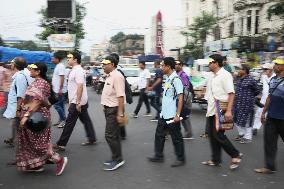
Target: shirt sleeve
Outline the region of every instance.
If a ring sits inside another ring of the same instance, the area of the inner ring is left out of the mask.
[[[146,79],[150,79],[151,77],[150,71],[148,70],[146,70],[145,75],[145,76]]]
[[[183,92],[183,85],[181,79],[177,78],[175,80],[174,78],[174,83],[173,83],[176,90],[177,94],[182,94]]]
[[[124,97],[125,95],[125,80],[123,76],[119,77],[118,77],[114,79],[114,88],[116,92],[116,97]]]
[[[228,72],[229,73],[225,75],[223,80],[222,80],[225,91],[227,94],[231,93],[235,93],[233,79],[232,75]]]
[[[84,72],[83,72],[79,70],[77,70],[75,76],[75,80],[77,84],[84,84],[85,82],[85,76]]]
[[[19,97],[23,98],[25,94],[26,90],[28,86],[28,82],[26,76],[23,75],[25,74],[18,74],[16,78],[15,77],[15,81],[17,97]]]
[[[66,72],[65,66],[62,64],[60,64],[58,68],[58,75],[61,76],[65,76]]]
[[[163,79],[161,78],[163,78],[163,74],[162,71],[158,70],[156,73],[156,77],[159,78]]]

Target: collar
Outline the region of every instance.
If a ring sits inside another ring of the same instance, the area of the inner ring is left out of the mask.
[[[15,78],[18,74],[23,73],[24,75],[23,70],[20,71],[18,71],[15,73],[14,74],[12,77],[12,79],[16,79]]]
[[[215,76],[220,75],[224,70],[224,68],[222,66],[219,71],[216,73],[214,73]]]
[[[72,69],[73,71],[73,69],[77,69],[81,67],[81,65],[75,65],[77,66],[73,66]]]
[[[113,71],[108,74],[107,73],[107,77],[114,75],[117,70],[118,69],[114,69]]]
[[[168,75],[168,79],[172,80],[174,77],[178,76],[176,72],[177,71],[173,71],[173,72],[169,77]]]

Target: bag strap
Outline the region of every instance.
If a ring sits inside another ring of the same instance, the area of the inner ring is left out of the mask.
[[[272,90],[270,94],[273,94],[277,88],[284,80],[284,78],[282,78],[280,82],[279,81],[273,90]]]
[[[18,74],[22,74],[24,76],[27,83],[27,86],[29,86],[29,83],[27,79],[26,75],[21,72]],[[15,87],[14,85],[16,96],[17,94],[17,90],[16,81],[15,83]]]

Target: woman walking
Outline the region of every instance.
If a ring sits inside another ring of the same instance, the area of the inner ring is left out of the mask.
[[[35,172],[40,172],[44,170],[43,167],[46,163],[46,161],[51,161],[56,164],[56,174],[57,176],[61,175],[67,163],[67,157],[62,157],[56,153],[52,150],[50,125],[51,121],[50,114],[50,103],[48,102],[48,98],[50,95],[50,85],[48,81],[46,76],[47,68],[45,64],[37,63],[30,66],[31,70],[30,69],[31,77],[35,78],[35,81],[28,87],[20,110],[20,125],[18,129],[18,143],[16,155],[17,165],[18,169],[22,171]],[[41,114],[44,118],[48,122],[46,127],[39,131],[30,128],[28,122],[30,118],[35,112]]]

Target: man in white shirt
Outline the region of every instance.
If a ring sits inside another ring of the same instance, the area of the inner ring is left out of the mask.
[[[63,58],[63,55],[59,52],[55,52],[52,59],[53,64],[55,64],[56,65],[54,71],[52,79],[52,88],[54,92],[58,97],[58,102],[54,104],[54,107],[58,113],[59,117],[59,121],[53,125],[59,127],[57,128],[62,128],[64,127],[66,118],[64,104],[65,99],[64,98],[65,94],[67,91],[66,73],[66,69],[64,64],[61,62]]]
[[[241,153],[237,150],[226,136],[225,134],[225,130],[217,130],[215,126],[215,120],[216,108],[215,101],[218,100],[222,102],[227,102],[228,106],[224,116],[226,121],[233,121],[232,110],[234,99],[234,87],[232,75],[222,67],[223,60],[222,56],[218,54],[210,55],[209,64],[209,68],[214,74],[211,80],[208,81],[206,95],[208,105],[206,117],[208,117],[209,125],[208,133],[209,137],[212,154],[212,160],[202,162],[202,164],[210,166],[219,166],[221,162],[221,149],[223,148],[232,158],[231,162],[230,169],[236,169],[239,165],[241,161]]]
[[[135,118],[138,118],[138,114],[141,108],[143,102],[145,103],[147,111],[145,115],[144,113],[144,116],[151,116],[151,111],[149,102],[148,97],[146,92],[146,88],[149,86],[149,82],[151,77],[150,71],[149,70],[145,68],[145,62],[141,61],[139,64],[140,70],[138,82],[138,88],[140,91],[140,93],[138,103],[134,112],[132,116]]]
[[[92,145],[96,144],[97,138],[96,140],[96,135],[94,127],[89,115],[88,110],[88,98],[86,84],[86,77],[83,69],[80,64],[81,64],[81,55],[77,52],[73,52],[67,55],[68,64],[72,67],[72,69],[69,75],[68,82],[68,95],[69,103],[68,114],[64,128],[62,133],[56,145],[53,146],[54,149],[60,151],[64,151],[78,119],[78,117],[83,124],[86,133],[86,137],[89,139],[85,142],[81,143],[82,146]]]

